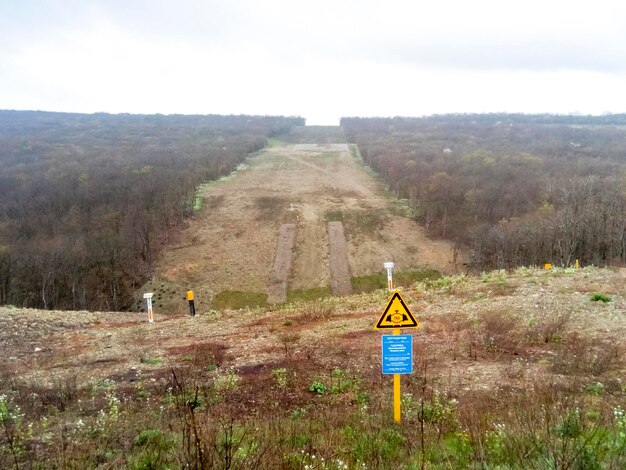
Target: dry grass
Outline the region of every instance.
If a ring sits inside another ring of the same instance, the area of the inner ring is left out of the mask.
[[[354,468],[440,468],[623,468],[626,463],[626,421],[620,414],[626,407],[624,384],[622,295],[617,287],[611,305],[598,305],[576,292],[564,294],[561,287],[581,281],[585,272],[569,277],[546,276],[539,292],[533,272],[521,277],[497,274],[517,289],[508,295],[493,295],[476,302],[470,299],[487,284],[480,278],[446,279],[428,289],[404,288],[403,295],[423,327],[414,333],[414,374],[402,377],[403,419],[399,425],[393,424],[390,399],[392,379],[380,374],[380,338],[372,328],[387,299],[386,291],[286,305],[277,310],[258,309],[198,316],[158,317],[154,325],[132,320],[131,314],[98,314],[87,323],[68,314],[64,326],[49,330],[49,312],[1,310],[5,336],[17,340],[0,344],[5,359],[0,378],[0,397],[8,411],[0,429],[0,467],[53,467],[64,468],[275,468],[298,469],[317,465],[324,458],[328,468],[339,468],[339,461]],[[617,286],[623,278],[609,271],[593,272],[604,286]],[[161,357],[161,364],[141,364],[139,357]],[[44,343],[45,350],[33,352]]]

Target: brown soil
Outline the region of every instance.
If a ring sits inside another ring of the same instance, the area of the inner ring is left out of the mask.
[[[350,151],[346,144],[299,144],[269,148],[250,158],[231,176],[205,186],[201,191],[204,202],[203,209],[190,221],[177,246],[164,254],[158,263],[154,280],[143,288],[141,292],[163,290],[160,303],[155,304],[155,312],[181,312],[186,309],[185,292],[189,288],[196,292],[196,307],[200,313],[209,310],[212,297],[223,289],[265,293],[270,282],[278,244],[279,228],[282,224],[296,224],[296,237],[291,272],[288,282],[289,289],[301,289],[330,286],[329,245],[327,229],[329,213],[341,213],[348,245],[348,261],[351,274],[356,276],[383,271],[383,261],[394,260],[402,270],[427,266],[446,272],[453,271],[453,249],[447,242],[429,240],[417,222],[399,214],[398,203],[387,193],[379,180]],[[362,219],[369,213],[385,214],[375,226],[362,225]]]
[[[296,230],[295,224],[282,224],[280,229],[274,264],[268,288],[268,303],[284,303],[287,299],[287,295],[288,279],[291,271],[293,248],[295,240]]]
[[[30,310],[0,307],[0,353],[4,359],[0,374],[47,386],[75,375],[80,384],[107,377],[122,381],[140,371],[144,377],[159,380],[169,368],[190,365],[201,367],[216,365],[221,370],[232,367],[243,372],[264,377],[276,366],[288,361],[311,365],[311,375],[340,366],[380,378],[380,333],[372,329],[386,305],[388,292],[378,292],[328,299],[322,304],[332,307],[331,315],[319,315],[319,303],[246,311],[228,311],[222,314],[176,315],[155,314],[155,323],[149,324],[143,313],[62,312]],[[416,367],[428,360],[428,371],[456,390],[487,390],[503,386],[530,387],[538,374],[546,374],[556,363],[564,364],[556,371],[558,380],[607,381],[623,378],[623,354],[625,350],[626,306],[622,272],[606,269],[587,268],[578,272],[561,274],[536,270],[529,274],[493,275],[490,279],[470,278],[457,285],[438,290],[406,289],[402,295],[421,326],[419,330],[413,330]],[[598,374],[584,361],[594,361],[605,350],[614,351],[607,369]],[[567,319],[561,329],[546,343],[540,334],[553,320],[566,315]],[[589,291],[596,287],[612,296],[614,300],[608,304],[590,301]],[[512,287],[500,292],[501,285]],[[154,364],[146,358],[158,358]]]
[[[347,253],[347,246],[342,222],[336,221],[328,223],[329,245],[329,260],[331,276],[331,288],[334,295],[348,295],[352,293]]]

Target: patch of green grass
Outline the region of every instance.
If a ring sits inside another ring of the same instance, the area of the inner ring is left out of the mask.
[[[332,292],[329,286],[325,286],[321,287],[317,287],[306,289],[295,289],[288,292],[287,297],[287,301],[291,303],[298,301],[306,301],[315,300],[332,296]]]
[[[441,273],[435,269],[426,268],[422,269],[407,271],[401,271],[393,274],[393,279],[394,287],[404,287],[412,285],[413,283],[428,280],[433,281],[441,278]],[[387,274],[382,272],[374,274],[361,276],[356,276],[351,278],[352,290],[356,293],[370,292],[375,290],[387,288]]]
[[[275,138],[268,138],[267,141],[267,147],[270,148],[280,147],[285,145],[285,142]]]
[[[163,359],[159,357],[153,356],[142,356],[141,358],[140,356],[140,361],[142,364],[153,365],[157,365],[162,363]]]
[[[203,203],[207,201],[205,201],[202,195],[203,190],[207,187],[213,182],[206,182],[202,183],[197,186],[194,198],[193,207],[193,212],[198,212],[202,209]]]
[[[378,233],[383,229],[388,218],[389,217],[387,211],[380,209],[369,209],[371,210],[359,211],[354,211],[344,218],[348,232],[354,236],[363,235],[374,235]]]
[[[608,295],[596,292],[595,292],[591,294],[590,300],[593,301],[600,301],[606,303],[611,302],[612,298]]]
[[[267,301],[267,293],[237,291],[231,290],[224,290],[215,295],[213,299],[212,306],[215,309],[221,310],[226,309],[240,309],[249,307],[250,308],[265,306]]]
[[[338,221],[343,221],[343,215],[341,211],[339,210],[330,210],[325,213],[325,219],[327,222]]]

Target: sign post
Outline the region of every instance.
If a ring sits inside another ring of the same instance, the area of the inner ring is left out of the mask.
[[[194,294],[192,290],[188,290],[187,293],[187,299],[189,303],[189,306],[190,316],[195,316],[196,312],[195,313]]]
[[[148,319],[149,323],[153,323],[154,321],[152,307],[152,301],[153,293],[145,293],[143,297],[146,299],[148,312]]]
[[[412,374],[412,335],[401,335],[401,328],[419,328],[420,326],[404,301],[397,289],[392,295],[385,310],[374,327],[377,330],[392,329],[392,335],[382,335],[382,354],[383,374],[394,374],[394,421],[398,423],[401,419],[401,387],[400,374]]]
[[[384,262],[384,267],[387,271],[388,287],[389,291],[392,291],[393,289],[392,274],[392,270],[394,266],[394,262]]]

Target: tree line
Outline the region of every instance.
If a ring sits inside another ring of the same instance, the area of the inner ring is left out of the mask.
[[[350,140],[357,143],[365,162],[379,172],[396,196],[408,199],[414,215],[431,235],[445,237],[469,249],[471,266],[477,269],[510,268],[521,265],[541,265],[547,262],[564,266],[573,264],[577,258],[582,263],[609,264],[626,262],[626,115],[589,116],[528,115],[514,114],[462,115],[458,114],[416,118],[342,118],[341,124]]]
[[[305,124],[302,118],[258,116],[192,116],[77,114],[11,111],[0,111],[0,303],[51,309],[124,309],[129,307],[134,293],[151,275],[156,257],[181,229],[186,218],[193,214],[197,187],[201,182],[215,179],[232,172],[246,156],[264,147],[269,137],[288,132],[292,126]]]

